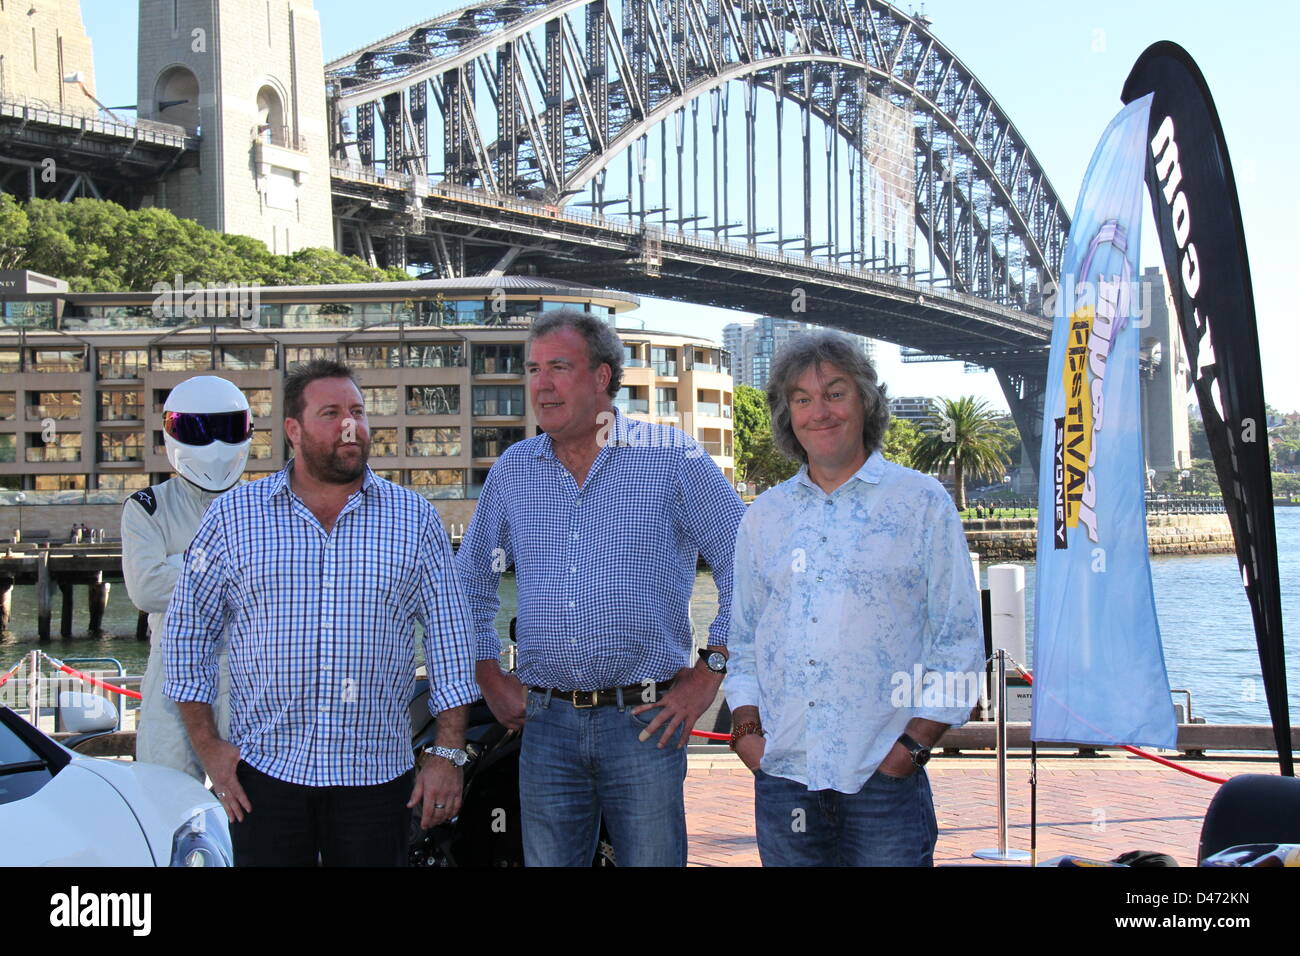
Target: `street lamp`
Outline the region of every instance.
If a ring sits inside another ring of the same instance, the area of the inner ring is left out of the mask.
[[[1179,475],[1181,484],[1184,491],[1192,492],[1193,488],[1193,484],[1191,480],[1192,474],[1189,470],[1182,470]]]

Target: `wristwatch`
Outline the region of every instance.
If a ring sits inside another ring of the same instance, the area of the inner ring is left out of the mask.
[[[910,753],[913,764],[919,768],[924,766],[929,760],[931,756],[931,748],[923,745],[904,732],[899,736],[898,740]]]
[[[725,655],[717,651],[711,651],[706,648],[701,648],[698,652],[700,658],[711,672],[719,674],[726,674],[727,670],[727,659]]]
[[[466,763],[468,759],[468,755],[466,751],[462,749],[456,749],[439,746],[423,747],[422,753],[428,754],[439,757],[445,758],[458,768],[462,768]]]

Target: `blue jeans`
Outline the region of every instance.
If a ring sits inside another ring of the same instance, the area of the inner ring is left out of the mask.
[[[906,778],[889,777],[877,771],[855,795],[831,790],[810,791],[801,783],[760,771],[755,778],[755,806],[757,841],[763,866],[932,866],[937,827],[929,783],[923,768]]]
[[[630,712],[642,702],[634,697],[622,708],[612,705],[576,709],[570,701],[529,690],[520,760],[520,793],[525,861],[528,866],[590,866],[596,851],[602,813],[620,866],[685,866],[686,836],[683,790],[686,768],[686,750],[673,746],[657,749],[658,736],[642,744],[637,737],[658,712],[657,708],[637,717]]]

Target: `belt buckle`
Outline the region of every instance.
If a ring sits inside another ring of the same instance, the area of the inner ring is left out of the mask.
[[[577,709],[588,709],[597,706],[599,691],[572,691],[572,705]],[[579,703],[579,695],[586,695],[588,703]]]

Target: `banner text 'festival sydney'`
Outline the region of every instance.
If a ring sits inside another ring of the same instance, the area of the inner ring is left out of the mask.
[[[1171,747],[1176,743],[1176,725],[1162,653],[1151,582],[1146,527],[1139,357],[1143,320],[1138,264],[1150,99],[1130,103],[1109,125],[1093,156],[1079,198],[1064,258],[1048,370],[1040,473],[1033,740]]]

